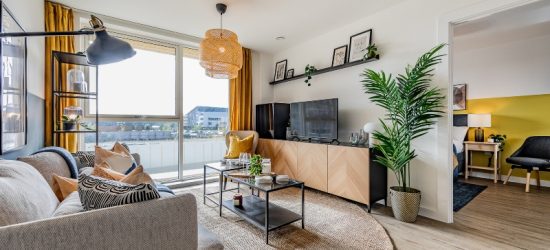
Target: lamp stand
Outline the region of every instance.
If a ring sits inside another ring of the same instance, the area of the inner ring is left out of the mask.
[[[484,142],[484,130],[480,127],[479,127],[475,129],[475,141],[478,142]]]

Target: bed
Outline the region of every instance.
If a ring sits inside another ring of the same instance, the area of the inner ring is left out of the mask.
[[[453,159],[454,169],[453,171],[454,181],[458,180],[458,175],[464,171],[465,166],[465,162],[464,145],[463,143],[467,136],[468,128],[468,114],[458,114],[453,116],[453,131],[452,129],[454,161]]]

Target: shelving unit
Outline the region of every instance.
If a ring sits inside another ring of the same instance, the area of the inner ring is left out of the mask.
[[[96,146],[99,142],[98,129],[99,120],[98,109],[98,96],[97,92],[98,86],[98,70],[96,65],[88,64],[86,56],[82,54],[76,54],[56,51],[52,51],[52,66],[51,70],[52,80],[52,93],[53,101],[50,107],[54,118],[52,121],[52,135],[54,146],[58,146],[62,135],[69,134],[95,134]],[[95,129],[89,129],[81,125],[77,125],[75,129],[65,130],[62,124],[62,103],[71,99],[76,99],[79,107],[83,108],[85,114],[83,121],[95,124]],[[70,91],[67,83],[64,88],[62,82],[67,81],[66,70],[71,68],[78,68],[85,72],[86,77],[88,81],[88,92],[78,92]],[[90,107],[95,107],[95,114],[91,114]]]
[[[342,69],[359,65],[364,64],[370,62],[379,60],[379,54],[375,57],[364,60],[357,61],[349,63],[346,63],[342,65],[331,67],[330,67],[319,69],[312,74],[313,75],[317,75],[326,73]],[[274,85],[306,77],[305,74],[301,74],[292,77],[277,81],[270,82],[271,85]]]

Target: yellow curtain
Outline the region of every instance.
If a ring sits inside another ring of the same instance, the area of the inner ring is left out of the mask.
[[[243,47],[243,64],[242,68],[239,72],[237,78],[230,80],[229,94],[230,92],[229,101],[230,130],[252,130],[252,79],[251,50]]]
[[[45,143],[48,147],[54,144],[54,139],[52,136],[52,120],[56,122],[61,120],[59,116],[56,120],[53,116],[53,113],[51,108],[53,103],[52,90],[51,59],[52,51],[60,51],[64,52],[75,53],[74,36],[59,36],[57,37],[46,37],[45,42],[45,102],[46,106],[45,135]],[[45,31],[49,32],[56,31],[74,31],[74,19],[72,9],[57,3],[45,2]],[[72,152],[77,151],[78,142],[77,141],[77,134],[61,134],[57,139],[57,146],[63,147]],[[56,113],[61,116],[64,107],[77,105],[77,99],[60,99],[60,108]],[[70,69],[70,65],[63,65],[60,77],[62,91],[67,91],[66,73]],[[53,126],[60,126],[59,123]]]

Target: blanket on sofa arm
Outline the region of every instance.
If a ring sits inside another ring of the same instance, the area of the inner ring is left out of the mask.
[[[78,171],[77,164],[75,159],[70,152],[63,148],[59,147],[46,147],[41,149],[34,153],[32,154],[35,155],[44,152],[50,152],[55,153],[62,157],[66,162],[70,172],[70,177],[74,179],[78,178]]]

